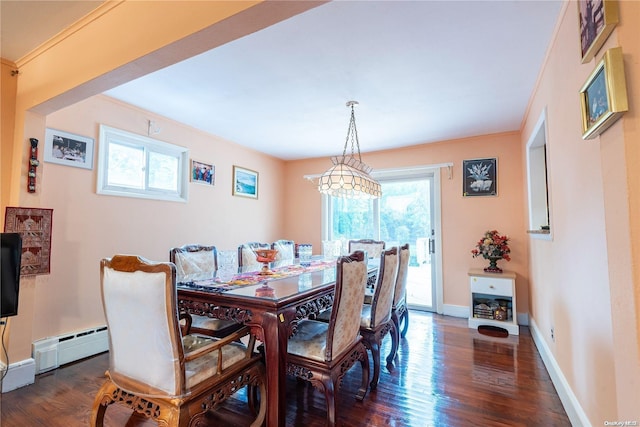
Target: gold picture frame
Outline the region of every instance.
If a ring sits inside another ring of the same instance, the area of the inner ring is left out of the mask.
[[[618,0],[577,0],[578,9],[579,25],[581,44],[582,63],[586,63],[593,59],[607,39],[619,21]]]
[[[599,135],[614,123],[622,114],[628,110],[628,103],[622,49],[618,47],[608,50],[597,65],[580,90],[583,139],[592,139]]]

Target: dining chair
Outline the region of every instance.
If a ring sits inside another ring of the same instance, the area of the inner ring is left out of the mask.
[[[360,361],[362,369],[362,382],[355,399],[362,401],[366,395],[369,379],[369,359],[359,331],[359,322],[367,275],[367,265],[364,252],[357,251],[348,256],[341,257],[337,259],[335,294],[329,323],[315,320],[301,320],[295,329],[295,334],[288,339],[287,373],[310,383],[324,393],[327,406],[327,426],[336,426],[336,408],[335,395],[343,377],[356,362]]]
[[[293,260],[295,257],[295,242],[291,240],[278,240],[272,243],[271,248],[278,250],[276,257],[276,261],[285,260]]]
[[[238,263],[239,267],[244,267],[256,265],[258,266],[262,266],[262,263],[258,262],[256,258],[255,249],[271,249],[271,245],[267,243],[255,242],[246,242],[248,243],[241,244],[238,248]]]
[[[304,258],[309,258],[312,256],[313,250],[313,245],[309,243],[299,243],[301,244],[296,243],[295,246],[295,258],[299,259]]]
[[[379,258],[382,252],[385,248],[385,241],[378,241],[371,239],[361,239],[357,240],[348,240],[348,250],[350,253],[357,250],[361,250],[367,253],[368,258]]]
[[[109,366],[106,380],[97,393],[93,405],[90,420],[90,426],[103,426],[105,413],[110,404],[122,405],[165,426],[185,426],[206,425],[208,411],[216,409],[234,392],[246,386],[250,413],[254,419],[252,426],[262,426],[266,413],[266,399],[265,370],[261,357],[255,350],[255,340],[247,326],[221,340],[196,334],[183,335],[180,330],[177,304],[176,273],[174,264],[167,262],[151,262],[135,255],[116,255],[109,259],[102,259],[100,266],[101,293],[109,340]],[[248,345],[237,342],[248,336]],[[256,411],[257,391],[261,401]]]
[[[398,269],[398,247],[392,247],[391,249],[383,251],[380,256],[380,264],[371,304],[363,304],[361,310],[360,330],[365,346],[371,351],[374,367],[372,380],[370,384],[371,390],[376,390],[380,372],[380,349],[383,339],[391,331],[392,342],[396,340],[397,329],[391,317],[391,312]],[[390,353],[387,359],[387,363],[392,363],[394,354]]]
[[[410,254],[409,243],[399,247],[398,273],[396,278],[393,301],[391,312],[391,318],[395,326],[395,333],[392,334],[392,347],[387,359],[388,364],[395,359],[399,346],[400,337],[405,337],[408,328],[409,316],[406,299],[406,289]],[[400,327],[401,323],[403,326],[402,333]]]
[[[175,264],[176,268],[176,279],[177,283],[212,278],[218,267],[217,254],[217,250],[215,246],[211,246],[196,244],[190,244],[170,249],[169,257],[171,262]],[[231,320],[222,320],[209,317],[205,315],[192,314],[183,316],[190,316],[191,332],[207,335],[214,337],[221,338],[235,331],[240,329],[243,325]]]

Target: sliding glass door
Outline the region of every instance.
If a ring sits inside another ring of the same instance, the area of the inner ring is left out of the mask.
[[[411,308],[431,311],[435,311],[436,295],[434,260],[435,255],[434,224],[434,181],[433,173],[424,173],[418,176],[404,176],[398,175],[379,179],[382,187],[382,198],[375,200],[360,200],[333,198],[326,198],[326,238],[330,240],[342,240],[345,249],[348,240],[368,238],[385,241],[387,247],[402,245],[409,242],[411,255],[409,267],[407,290],[407,303]]]

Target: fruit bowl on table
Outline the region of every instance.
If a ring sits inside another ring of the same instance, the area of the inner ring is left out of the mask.
[[[276,258],[278,250],[274,249],[256,249],[254,250],[256,257],[256,261],[263,263],[263,267],[259,274],[264,275],[270,275],[274,273],[269,269],[269,263],[273,262]]]

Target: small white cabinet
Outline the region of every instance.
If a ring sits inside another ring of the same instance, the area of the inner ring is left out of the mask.
[[[506,271],[502,273],[488,273],[481,269],[472,269],[468,271],[470,288],[470,310],[468,324],[469,328],[476,328],[482,325],[494,326],[506,329],[510,334],[519,335],[519,327],[517,321],[515,281],[516,277],[515,273]]]

